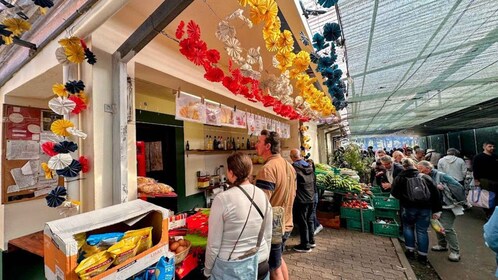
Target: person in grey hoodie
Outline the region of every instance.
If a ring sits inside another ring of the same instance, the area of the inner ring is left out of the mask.
[[[464,181],[467,171],[467,167],[464,160],[458,157],[459,151],[454,148],[449,148],[447,151],[447,155],[439,160],[437,166],[440,171],[449,175],[456,179],[461,185],[464,185]]]

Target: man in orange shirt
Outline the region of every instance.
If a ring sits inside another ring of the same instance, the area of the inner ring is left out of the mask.
[[[256,145],[256,150],[258,155],[264,158],[265,164],[258,173],[256,177],[256,186],[262,189],[267,195],[273,207],[280,206],[284,208],[285,216],[285,233],[280,244],[272,244],[269,258],[270,276],[272,280],[289,280],[287,267],[282,255],[285,246],[285,242],[288,238],[293,228],[293,222],[292,209],[296,193],[297,184],[296,181],[296,174],[294,168],[280,154],[280,137],[276,132],[263,130]]]

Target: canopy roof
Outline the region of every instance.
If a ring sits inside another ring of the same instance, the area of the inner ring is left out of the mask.
[[[498,124],[498,110],[474,110],[465,114],[463,110],[475,105],[481,106],[498,97],[498,9],[494,0],[471,1],[401,1],[397,0],[383,1],[342,0],[337,6],[346,42],[348,68],[350,77],[348,116],[351,133],[355,135],[384,134],[402,131],[421,134],[436,133],[494,125]],[[326,22],[315,19],[327,16],[327,14],[316,17],[311,16],[308,20],[310,26]],[[336,9],[331,8],[327,19],[337,19]],[[304,6],[314,8],[313,0],[303,1]]]

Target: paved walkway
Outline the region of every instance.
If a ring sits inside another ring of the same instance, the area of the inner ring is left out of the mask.
[[[429,259],[430,262],[442,280],[450,280],[454,279],[465,280],[475,280],[494,279],[494,273],[496,269],[496,262],[494,253],[490,249],[485,246],[483,236],[483,226],[486,221],[484,213],[481,209],[476,208],[472,208],[466,212],[465,215],[458,217],[455,222],[455,226],[458,235],[462,256],[461,261],[457,263],[453,263],[447,260],[448,252],[429,252]],[[435,233],[431,229],[430,234],[430,242],[432,246],[437,244],[437,239]]]
[[[299,253],[292,250],[292,246],[299,244],[299,236],[291,237],[287,243],[287,249],[284,253],[284,258],[288,266],[290,277],[292,279],[340,279],[347,280],[352,279],[356,280],[363,279],[414,279],[414,274],[399,246],[398,241],[389,238],[376,236],[370,233],[363,233],[342,229],[338,230],[326,228],[316,236],[316,242],[317,246],[311,253]]]

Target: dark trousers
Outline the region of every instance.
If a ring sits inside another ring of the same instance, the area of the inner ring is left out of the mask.
[[[313,233],[314,231],[319,225],[320,227],[320,223],[317,217],[316,212],[319,199],[318,193],[315,193],[314,199],[313,202],[312,212],[313,222]]]
[[[297,202],[294,204],[296,219],[299,228],[301,244],[303,246],[309,246],[310,243],[314,243],[314,227],[313,206],[313,202],[307,203],[301,203]]]

